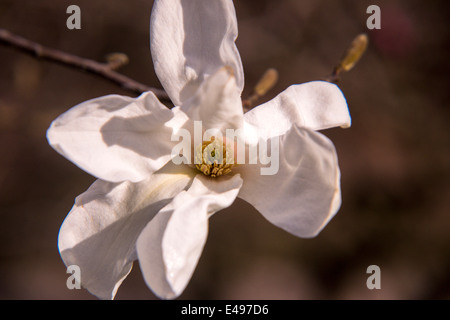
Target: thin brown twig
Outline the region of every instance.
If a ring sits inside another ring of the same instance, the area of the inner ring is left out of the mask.
[[[57,62],[66,65],[76,68],[85,70],[92,73],[102,76],[102,77],[120,85],[125,89],[139,94],[143,92],[150,91],[154,93],[159,99],[169,101],[169,98],[167,94],[164,90],[150,87],[113,70],[117,69],[117,65],[106,63],[102,63],[92,60],[84,58],[58,50],[46,47],[40,44],[14,34],[4,29],[0,29],[0,42],[6,43],[22,50],[39,58]]]

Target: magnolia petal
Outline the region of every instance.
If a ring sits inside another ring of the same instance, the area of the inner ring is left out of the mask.
[[[246,124],[246,131],[249,136],[256,135],[253,131],[257,131],[259,136],[266,138],[275,137],[284,134],[294,125],[307,128],[314,130],[320,130],[339,126],[348,128],[351,124],[351,119],[345,98],[340,90],[336,85],[322,81],[315,81],[291,86],[270,101],[255,108],[246,113],[244,117]]]
[[[240,93],[236,87],[235,78],[230,68],[223,67],[206,80],[202,84],[194,95],[183,104],[181,108],[188,116],[192,120],[202,121],[202,128],[205,130],[212,129],[216,129],[223,132],[227,129],[237,129],[243,127],[243,113],[242,102],[240,97]]]
[[[139,237],[137,243],[137,252],[140,266],[147,284],[157,296],[166,299],[173,299],[181,294],[192,276],[206,241],[208,230],[208,218],[216,212],[231,205],[236,197],[242,184],[242,180],[239,175],[221,177],[221,179],[214,179],[199,174],[195,178],[190,188],[177,195],[172,202],[160,211],[153,220],[149,222]]]
[[[272,175],[261,175],[261,165],[243,165],[234,171],[240,172],[244,180],[244,184],[238,196],[254,206],[264,217],[277,226],[299,237],[315,237],[336,213],[341,204],[340,181],[340,175],[335,148],[331,141],[320,133],[304,128],[293,126],[287,133],[279,138],[279,159],[272,154],[272,165],[279,165],[278,172]]]
[[[116,95],[109,95],[84,102],[72,108],[57,118],[51,125],[47,132],[47,137],[52,147],[61,154],[84,170],[100,179],[112,182],[118,182],[126,180],[136,182],[144,179],[167,163],[169,159],[174,144],[171,140],[172,132],[182,126],[187,118],[183,113],[170,110],[158,101],[153,93],[147,92],[135,99],[128,97]]]
[[[232,0],[155,0],[151,17],[150,31],[151,49],[155,71],[162,85],[175,105],[180,106],[185,100],[193,95],[201,83],[219,68],[226,65],[233,67],[237,85],[241,93],[244,85],[244,74],[241,59],[235,44],[238,32],[235,11]]]
[[[80,267],[82,286],[101,299],[113,299],[119,286],[131,270],[132,262],[136,259],[135,244],[140,232],[159,210],[170,202],[172,198],[185,188],[193,178],[194,173],[186,166],[176,166],[170,163],[146,180],[138,183],[127,182],[117,183],[112,183],[99,180],[95,181],[88,190],[76,198],[75,204],[63,223],[59,232],[58,243],[61,256],[66,266],[75,265]],[[187,171],[181,171],[184,167]]]

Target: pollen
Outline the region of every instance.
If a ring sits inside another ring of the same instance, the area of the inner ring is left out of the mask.
[[[228,146],[221,140],[211,136],[211,140],[205,141],[200,145],[197,146],[195,154],[195,165],[197,169],[207,176],[216,177],[230,173],[235,166],[233,150]]]

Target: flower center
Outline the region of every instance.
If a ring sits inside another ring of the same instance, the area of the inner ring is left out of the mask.
[[[214,177],[218,177],[222,175],[230,173],[232,169],[236,165],[234,162],[234,157],[232,149],[219,139],[215,139],[213,136],[210,141],[203,141],[202,145],[197,146],[195,154],[195,162],[196,168],[204,174],[208,176]]]

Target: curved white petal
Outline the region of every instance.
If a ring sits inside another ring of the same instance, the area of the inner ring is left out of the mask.
[[[335,148],[331,141],[320,133],[304,128],[293,126],[286,134],[280,137],[279,152],[279,168],[277,173],[273,175],[261,175],[261,165],[243,165],[234,171],[241,173],[244,183],[238,196],[253,205],[264,217],[277,226],[299,237],[313,237],[318,234],[331,218],[335,215],[341,204],[340,181],[340,175]],[[272,161],[277,161],[276,157],[272,154]]]
[[[202,121],[202,127],[204,130],[211,129],[216,129],[224,132],[225,129],[240,129],[243,125],[243,112],[242,103],[239,90],[236,86],[235,78],[230,68],[224,67],[218,70],[206,80],[201,85],[194,95],[183,104],[180,108],[193,120]]]
[[[54,120],[47,132],[47,137],[52,147],[61,154],[84,170],[100,179],[112,182],[118,182],[126,180],[136,182],[144,179],[164,165],[171,158],[171,151],[174,145],[171,139],[172,132],[182,126],[187,118],[182,112],[175,112],[162,105],[153,93],[147,92],[136,98],[115,95],[111,95],[90,100],[77,105]]]
[[[346,101],[341,91],[336,85],[322,81],[315,81],[297,85],[292,85],[273,99],[251,110],[244,115],[246,126],[247,135],[251,136],[256,134],[264,138],[276,137],[285,133],[294,125],[307,128],[314,130],[320,130],[339,126],[348,128],[351,124],[351,119]]]
[[[188,98],[192,96],[202,82],[219,68],[228,65],[234,69],[237,84],[241,92],[244,85],[244,77],[241,59],[235,44],[238,32],[235,11],[232,0],[155,0],[151,17],[150,31],[151,49],[155,71],[162,85],[174,104],[179,106]]]
[[[137,183],[128,182],[116,183],[111,183],[100,180],[95,181],[88,190],[76,198],[75,204],[61,226],[58,238],[58,245],[62,259],[67,266],[76,265],[80,267],[81,279],[82,286],[101,299],[112,299],[121,283],[131,270],[132,262],[136,259],[135,244],[140,232],[159,210],[170,202],[172,198],[185,188],[193,178],[193,171],[185,166],[176,166],[170,163],[147,180]],[[181,171],[183,168],[189,171]]]
[[[137,252],[140,266],[147,284],[159,297],[167,299],[174,299],[183,292],[193,273],[204,247],[208,231],[208,218],[214,213],[231,205],[234,201],[242,184],[242,180],[239,175],[230,176],[219,179],[210,178],[199,174],[195,178],[190,188],[176,196],[173,201],[160,211],[153,220],[149,222],[139,237],[137,243]]]

